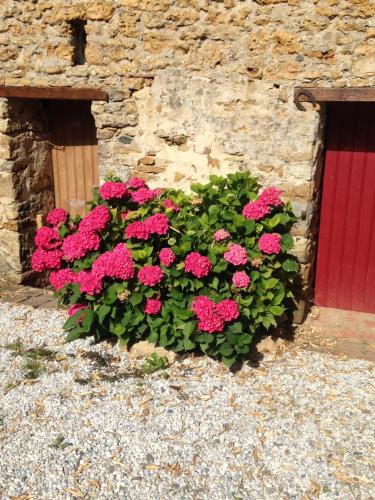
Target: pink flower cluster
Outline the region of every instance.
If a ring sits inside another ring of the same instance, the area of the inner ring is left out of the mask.
[[[67,222],[68,216],[68,214],[64,209],[60,208],[56,208],[51,211],[48,214],[46,218],[47,223],[52,224],[50,225],[55,226],[61,223],[63,224]]]
[[[145,187],[142,187],[137,190],[133,192],[131,192],[131,195],[132,201],[141,205],[142,205],[158,196],[158,192]]]
[[[53,288],[58,291],[62,289],[65,285],[69,284],[76,283],[78,278],[77,274],[70,269],[66,268],[65,269],[61,269],[57,271],[50,273],[50,283]]]
[[[99,276],[91,271],[80,271],[77,276],[78,276],[77,280],[80,286],[80,293],[86,293],[89,295],[94,296],[102,291],[102,282],[100,276]]]
[[[84,304],[82,304],[78,303],[71,306],[68,311],[68,315],[71,317],[75,315],[77,312],[82,310],[82,312],[83,314],[78,318],[77,323],[81,323],[84,317],[85,317],[84,310],[89,308]]]
[[[147,184],[146,183],[143,179],[134,177],[132,178],[130,178],[126,183],[127,188],[137,189],[142,188],[147,188]]]
[[[62,242],[59,235],[57,230],[55,228],[51,228],[44,226],[37,230],[35,238],[35,244],[38,248],[46,250],[50,250],[58,248]]]
[[[173,201],[170,199],[166,199],[163,204],[167,208],[169,208],[176,212],[178,212],[182,209],[177,205],[175,205]]]
[[[138,274],[138,278],[141,283],[148,286],[154,286],[158,284],[162,280],[164,276],[162,269],[158,266],[154,266],[145,266],[139,270]]]
[[[281,250],[281,243],[280,245],[281,237],[278,233],[265,233],[260,237],[258,242],[258,246],[261,251],[266,254],[279,254]]]
[[[233,285],[237,288],[247,288],[251,281],[249,276],[243,271],[238,271],[234,273],[232,280]]]
[[[107,277],[118,278],[116,279],[127,280],[133,278],[134,274],[134,265],[131,252],[123,243],[119,243],[112,251],[106,251],[96,259],[92,266],[92,273],[101,278]]]
[[[133,238],[135,239],[146,240],[149,238],[150,234],[149,229],[145,223],[146,222],[136,221],[135,222],[128,224],[125,230],[125,235],[127,239]]]
[[[280,198],[281,194],[282,194],[281,191],[275,188],[271,187],[270,187],[263,190],[259,197],[259,201],[261,201],[267,205],[273,207],[281,206],[283,202]]]
[[[169,232],[169,220],[167,216],[158,212],[157,214],[151,216],[144,221],[145,222],[138,221],[131,223],[127,226],[125,230],[125,234],[126,238],[131,238],[147,240],[151,234],[165,235]]]
[[[32,269],[38,272],[42,272],[46,270],[60,269],[63,253],[59,250],[53,250],[47,251],[41,248],[37,248],[33,254],[31,259]]]
[[[185,272],[189,272],[198,278],[204,277],[208,275],[211,269],[211,263],[208,257],[204,256],[197,252],[192,252],[188,254],[185,260]]]
[[[215,304],[212,300],[205,296],[197,296],[192,303],[192,309],[198,318],[199,320],[198,325],[198,329],[209,333],[221,332],[224,328],[225,322],[230,322],[239,317],[239,312],[237,303],[231,299],[225,299],[217,304]]]
[[[122,199],[126,197],[129,193],[126,184],[122,182],[105,182],[100,186],[99,191],[100,196],[105,200],[116,199]]]
[[[169,220],[167,216],[163,214],[159,213],[156,214],[151,216],[145,220],[145,224],[146,224],[151,235],[152,234],[165,235],[168,233],[169,229]]]
[[[213,237],[215,241],[222,241],[226,239],[230,238],[230,233],[224,229],[219,229],[214,233]]]
[[[160,263],[165,266],[168,267],[174,262],[176,257],[173,251],[169,248],[162,248],[159,253],[159,255]]]
[[[228,262],[236,266],[242,265],[246,264],[248,260],[248,256],[246,251],[241,245],[237,244],[230,243],[228,249],[228,251],[224,253],[224,259]]]
[[[264,216],[270,213],[270,209],[269,207],[265,202],[258,199],[259,200],[252,201],[245,205],[242,212],[243,216],[247,219],[258,220],[262,219]]]
[[[146,314],[153,315],[158,314],[161,308],[161,301],[157,299],[147,299],[144,311]]]
[[[99,236],[95,233],[87,230],[81,230],[74,234],[67,236],[63,242],[62,249],[65,260],[72,261],[83,258],[88,252],[93,251],[98,251],[100,244],[100,240]]]
[[[83,218],[79,224],[79,231],[91,231],[95,232],[103,230],[110,219],[110,214],[107,208],[103,205],[99,205],[92,210]]]

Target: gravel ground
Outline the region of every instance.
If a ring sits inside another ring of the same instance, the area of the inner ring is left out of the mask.
[[[373,416],[375,384],[374,364],[356,360],[340,360],[329,355],[304,351],[284,354],[275,359],[264,359],[257,368],[245,366],[236,375],[206,357],[190,357],[176,363],[165,372],[145,375],[141,369],[142,362],[133,360],[109,342],[91,346],[91,340],[81,340],[64,346],[62,329],[65,313],[0,304],[0,497],[22,499],[118,498],[123,499],[332,499],[375,499],[373,443],[375,426]],[[29,350],[42,347],[50,352]]]

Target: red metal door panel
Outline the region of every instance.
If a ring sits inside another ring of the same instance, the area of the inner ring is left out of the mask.
[[[315,288],[315,303],[324,306],[375,313],[375,103],[334,103],[329,106],[327,147],[325,163],[316,277]]]

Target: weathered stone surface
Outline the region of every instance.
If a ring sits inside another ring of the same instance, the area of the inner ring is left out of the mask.
[[[168,361],[169,364],[173,364],[176,359],[176,353],[167,350],[161,347],[155,347],[155,344],[146,341],[142,341],[133,345],[130,350],[130,355],[136,358],[146,358],[150,356],[154,352],[160,357],[165,357]]]

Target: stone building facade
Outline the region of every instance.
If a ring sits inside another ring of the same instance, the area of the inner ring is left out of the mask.
[[[299,219],[294,229],[296,248],[307,290],[311,281],[315,249],[325,125],[325,107],[306,104],[306,112],[299,111],[293,101],[294,87],[362,87],[375,85],[375,2],[369,0],[3,0],[0,9],[0,85],[55,87],[62,86],[95,88],[107,91],[110,99],[91,103],[98,139],[100,174],[115,173],[126,179],[130,174],[143,175],[153,185],[172,185],[185,188],[193,181],[205,181],[211,173],[222,174],[248,169],[265,185],[276,185],[291,202]],[[36,215],[54,205],[46,127],[40,102],[18,99],[0,99],[0,273],[15,281],[27,280],[29,275],[28,258]],[[85,60],[77,65],[74,29],[78,22],[86,33]]]

